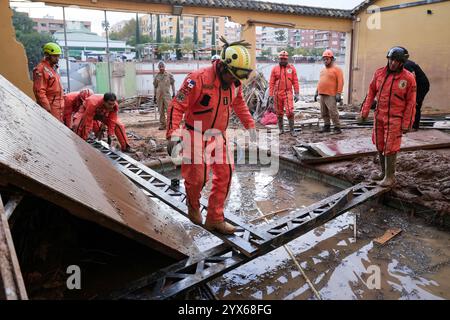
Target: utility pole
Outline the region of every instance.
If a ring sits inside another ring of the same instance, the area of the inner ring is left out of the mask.
[[[138,13],[136,13],[136,37],[135,35],[136,40],[136,44],[135,48],[136,52],[136,59],[139,59],[140,57],[139,48],[138,48],[140,43],[140,39],[139,24],[139,20]]]
[[[67,88],[68,92],[71,92],[70,83],[70,77],[69,58],[69,52],[67,42],[67,35],[66,24],[65,11],[65,7],[63,6],[62,8],[63,12],[63,16],[64,34],[64,40],[65,42],[64,51],[66,63],[66,67],[67,85],[68,86]]]

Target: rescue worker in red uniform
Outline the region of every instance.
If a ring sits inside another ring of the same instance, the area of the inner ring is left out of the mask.
[[[68,128],[72,129],[73,122],[72,120],[73,116],[80,108],[84,102],[88,98],[95,93],[90,89],[83,89],[78,92],[71,92],[64,95],[64,105],[63,122]]]
[[[124,125],[118,120],[118,107],[117,98],[114,93],[106,93],[103,95],[99,94],[95,94],[86,99],[79,111],[75,114],[74,118],[73,131],[79,135],[82,139],[87,140],[91,131],[100,139],[103,134],[103,125],[107,126],[107,136],[108,144],[111,145],[113,135],[116,136],[120,144],[122,151],[129,152],[133,152],[128,141]]]
[[[233,155],[227,147],[227,141],[226,132],[231,111],[233,110],[250,134],[251,141],[256,141],[256,133],[254,121],[243,98],[241,80],[247,78],[251,72],[251,59],[247,44],[242,41],[228,44],[225,39],[220,39],[225,43],[219,60],[215,61],[212,65],[195,71],[188,75],[169,107],[167,125],[168,153],[172,156],[172,151],[179,141],[183,140],[183,152],[182,175],[185,180],[188,206],[188,214],[191,221],[196,224],[202,224],[202,218],[199,201],[202,190],[208,180],[210,169],[213,174],[211,192],[209,198],[205,229],[214,230],[224,234],[231,234],[235,232],[236,228],[224,220],[224,205],[230,189],[232,174],[234,168]],[[185,124],[183,129],[178,129],[184,116]]]
[[[64,107],[63,90],[60,77],[57,71],[59,58],[62,53],[61,48],[55,43],[50,42],[45,44],[43,47],[44,58],[33,70],[33,90],[36,100],[39,105],[50,113],[61,122],[63,121],[63,111]]]
[[[380,185],[385,187],[392,186],[395,182],[395,173],[396,155],[400,148],[402,135],[408,132],[411,128],[414,121],[416,100],[416,81],[414,75],[405,69],[403,67],[409,56],[403,47],[392,47],[387,54],[388,62],[386,66],[377,70],[370,84],[368,93],[361,109],[361,120],[363,121],[368,117],[372,104],[376,99],[376,108],[374,114],[374,123],[372,139],[379,153],[381,168],[381,175],[373,177],[374,180],[381,180]]]
[[[269,95],[274,104],[275,109],[278,117],[278,124],[280,133],[284,133],[283,124],[283,118],[285,112],[288,119],[291,134],[295,136],[294,127],[294,100],[296,103],[299,99],[299,85],[296,68],[291,64],[288,63],[288,53],[282,50],[279,54],[279,64],[272,69],[270,78],[269,89]],[[292,89],[296,93],[293,98]]]

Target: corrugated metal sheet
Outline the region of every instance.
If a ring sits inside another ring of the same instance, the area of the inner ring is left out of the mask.
[[[133,184],[111,165],[108,160],[77,136],[0,75],[0,179],[4,182],[17,186],[66,209],[75,215],[94,222],[142,242],[166,254],[179,258],[196,254],[198,250],[180,224],[162,210],[159,205],[149,199]]]

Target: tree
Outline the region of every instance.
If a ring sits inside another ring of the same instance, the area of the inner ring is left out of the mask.
[[[161,53],[161,49],[159,48],[161,41],[162,43],[161,35],[160,20],[160,16],[158,13],[157,18],[157,24],[156,28],[157,28],[156,32],[156,36],[157,50],[158,50],[157,57],[158,60],[161,60],[162,56]]]
[[[272,56],[272,53],[270,48],[266,48],[268,49],[263,49],[261,52],[261,56],[268,58]]]
[[[42,58],[43,57],[42,48],[43,45],[48,42],[56,42],[53,36],[49,33],[39,33],[33,29],[35,23],[30,19],[26,13],[18,12],[13,9],[13,23],[15,30],[17,40],[22,43],[25,49],[28,60],[28,65],[30,73],[36,64],[37,65]]]
[[[195,53],[195,51],[194,44],[192,38],[188,37],[184,38],[183,37],[183,42],[181,46],[181,48],[182,52],[186,54],[191,53]],[[194,56],[195,58],[195,55]]]
[[[215,18],[213,18],[212,30],[211,43],[212,50],[211,53],[212,56],[217,54],[216,47],[216,41],[215,28]]]
[[[181,43],[180,26],[180,17],[178,17],[177,20],[176,41],[175,39],[176,47],[176,58],[177,60],[181,60],[182,58]]]
[[[112,40],[118,40],[129,41],[132,37],[136,37],[137,31],[137,24],[135,19],[130,19],[132,20],[127,21],[122,28],[118,31],[109,33],[109,38]]]
[[[199,47],[198,38],[198,17],[194,17],[194,21],[193,36],[194,49],[193,50],[193,58],[196,59],[196,49],[197,51]]]
[[[275,31],[275,39],[280,42],[283,42],[287,40],[285,33],[285,30],[282,29],[280,30]]]

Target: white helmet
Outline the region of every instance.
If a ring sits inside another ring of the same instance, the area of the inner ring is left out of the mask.
[[[211,62],[213,62],[217,60],[218,60],[222,59],[220,57],[220,55],[216,55],[218,54],[214,55],[211,57]]]

